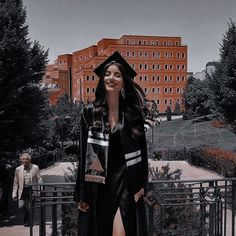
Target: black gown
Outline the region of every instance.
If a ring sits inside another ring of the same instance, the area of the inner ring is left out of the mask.
[[[123,154],[120,135],[121,124],[118,122],[111,132],[109,140],[108,165],[106,180],[106,184],[87,182],[90,209],[86,213],[79,211],[79,236],[112,236],[113,221],[118,208],[119,207],[123,224],[125,230],[126,236],[147,236],[146,227],[146,219],[144,203],[142,197],[135,203],[134,196],[131,190],[128,179],[125,158]]]

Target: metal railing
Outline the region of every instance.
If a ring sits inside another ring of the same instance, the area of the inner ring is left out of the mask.
[[[236,231],[235,227],[236,219],[235,209],[236,205],[236,178],[227,179],[223,178],[221,179],[199,180],[180,180],[168,181],[162,180],[149,182],[149,189],[145,198],[148,223],[149,236],[193,236],[191,235],[203,236],[207,235],[212,236],[232,236],[236,235]],[[39,236],[46,236],[46,218],[50,213],[51,229],[51,236],[60,235],[58,228],[58,222],[63,221],[63,212],[67,206],[74,210],[74,214],[79,213],[76,209],[76,204],[73,200],[73,196],[75,183],[41,183],[43,184],[32,185],[31,191],[32,191],[30,202],[30,236],[33,236],[34,216],[34,209],[39,209]],[[61,214],[57,213],[60,207]]]

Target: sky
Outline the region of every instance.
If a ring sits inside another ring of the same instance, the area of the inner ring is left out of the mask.
[[[126,34],[137,35],[178,36],[182,37],[182,43],[188,45],[188,71],[196,73],[205,69],[206,62],[219,60],[219,50],[223,35],[227,29],[227,23],[230,17],[235,23],[236,19],[236,0],[23,0],[27,13],[27,19],[26,21],[29,25],[29,37],[33,40],[38,40],[44,47],[49,49],[49,54],[48,58],[51,64],[61,54],[73,53],[73,52],[95,44],[103,38],[119,38]]]

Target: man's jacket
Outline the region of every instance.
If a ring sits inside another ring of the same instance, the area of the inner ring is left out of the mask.
[[[109,159],[108,155],[109,143],[109,133],[105,133],[105,129],[100,132],[92,132],[90,128],[91,121],[92,109],[87,107],[83,111],[81,117],[80,147],[80,154],[78,170],[75,193],[75,201],[87,202],[88,198],[87,193],[87,187],[90,182],[96,182],[99,184],[106,184],[106,178]],[[126,163],[128,178],[133,194],[137,193],[142,187],[146,191],[148,180],[148,165],[146,141],[145,133],[139,138],[135,140],[132,136],[132,132],[123,113],[122,116],[122,127],[120,132],[122,147]]]
[[[15,171],[15,175],[14,178],[12,196],[13,198],[17,197],[18,201],[20,199],[23,192],[24,186],[24,165],[20,165],[22,166],[17,167]],[[42,183],[42,177],[41,177],[39,168],[37,165],[33,164],[30,163],[29,165],[30,173],[31,183]]]

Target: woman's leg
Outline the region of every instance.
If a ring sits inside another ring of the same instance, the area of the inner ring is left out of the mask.
[[[120,210],[119,206],[118,208],[114,218],[113,225],[113,231],[112,236],[125,236],[125,232],[121,216]]]

